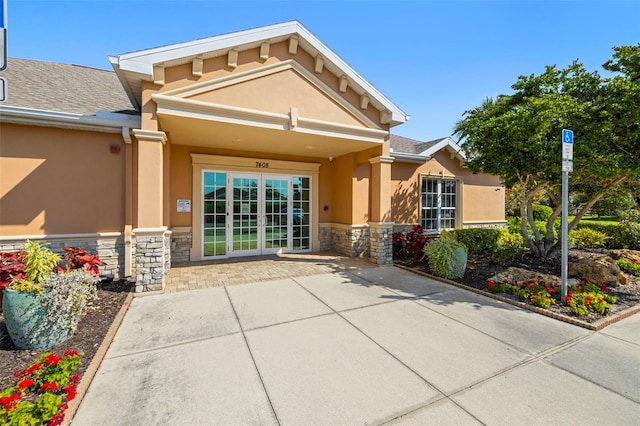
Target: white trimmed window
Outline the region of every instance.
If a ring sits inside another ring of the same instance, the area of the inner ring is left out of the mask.
[[[434,232],[456,228],[457,218],[458,213],[457,208],[458,181],[451,179],[435,179],[424,175],[421,179],[421,224],[425,231]]]

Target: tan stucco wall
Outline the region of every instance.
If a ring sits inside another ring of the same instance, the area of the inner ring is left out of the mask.
[[[0,123],[0,235],[5,236],[82,233],[109,232],[123,231],[124,226],[124,208],[125,151],[124,142],[120,134],[113,134],[48,128]],[[120,153],[116,154],[110,152],[111,144],[120,147]]]
[[[300,116],[303,117],[361,127],[367,127],[325,94],[312,85],[293,70],[287,70],[270,75],[190,97],[190,99],[207,102],[228,105],[250,109],[285,114],[290,112],[291,107],[297,108]]]
[[[462,222],[488,222],[504,220],[505,193],[498,177],[485,174],[474,174],[468,169],[462,168],[457,158],[452,159],[450,153],[446,150],[442,150],[434,155],[426,164],[417,164],[396,162],[392,164],[391,182],[392,188],[392,218],[395,223],[405,224],[410,223],[418,223],[420,219],[419,213],[420,205],[420,175],[431,175],[435,177],[458,178],[461,183],[460,189],[461,195],[459,199],[462,210]]]
[[[325,68],[321,73],[314,73],[314,58],[299,47],[296,54],[292,55],[288,51],[288,41],[272,44],[270,48],[269,56],[266,60],[260,58],[260,47],[239,52],[237,67],[232,68],[227,65],[227,55],[203,60],[203,76],[193,76],[191,63],[165,68],[165,85],[157,85],[150,82],[143,82],[142,103],[142,128],[150,130],[156,130],[155,113],[155,104],[151,99],[152,93],[161,93],[212,80],[257,69],[265,65],[270,65],[293,59],[309,71],[316,77],[364,114],[375,123],[379,123],[380,112],[370,104],[364,110],[360,108],[360,96],[349,86],[345,93],[339,92],[339,78]],[[250,95],[252,90],[264,90],[269,83],[267,79],[253,84],[247,85],[246,94]],[[269,88],[269,93],[278,96],[291,96],[283,86]],[[295,94],[299,89],[295,89],[293,96],[297,96],[301,100],[305,99],[300,93]],[[295,104],[289,104],[287,108],[291,106],[301,107]],[[259,100],[248,100],[252,102],[262,102]],[[270,96],[267,100],[273,100]]]

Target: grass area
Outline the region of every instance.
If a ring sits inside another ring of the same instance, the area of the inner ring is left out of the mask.
[[[586,216],[581,219],[581,222],[589,222],[594,223],[605,224],[618,225],[619,221],[617,216]],[[573,221],[574,216],[569,216],[569,222]]]

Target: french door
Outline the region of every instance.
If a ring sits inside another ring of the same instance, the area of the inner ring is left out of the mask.
[[[204,191],[203,258],[227,256],[245,256],[296,251],[307,251],[311,249],[310,237],[311,233],[310,178],[297,176],[247,173],[205,172],[204,181]],[[209,187],[206,182],[214,182]]]

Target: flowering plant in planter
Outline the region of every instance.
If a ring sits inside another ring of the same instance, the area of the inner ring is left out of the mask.
[[[80,317],[86,305],[97,297],[96,285],[99,281],[97,266],[101,263],[97,256],[90,256],[80,249],[65,250],[66,269],[58,266],[59,256],[52,252],[43,244],[28,241],[24,249],[16,256],[21,263],[23,272],[12,276],[3,296],[3,308],[7,330],[17,348],[42,350],[47,349],[67,339],[75,331]]]
[[[76,371],[81,364],[80,358],[82,354],[75,351],[67,350],[62,357],[49,352],[43,353],[39,359],[25,370],[15,372],[14,376],[19,379],[16,385],[0,392],[0,425],[45,425],[52,426],[61,424],[64,419],[65,411],[68,407],[67,403],[75,398],[77,392],[76,388],[80,378]]]

